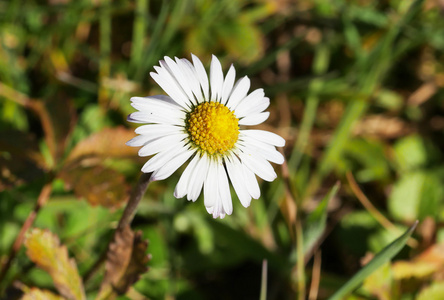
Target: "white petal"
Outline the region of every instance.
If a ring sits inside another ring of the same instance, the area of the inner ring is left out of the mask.
[[[263,179],[270,182],[274,180],[277,176],[273,168],[268,161],[261,156],[256,154],[247,153],[240,151],[238,154],[243,164],[244,164],[252,171],[257,175]]]
[[[222,163],[223,162],[220,162],[218,168],[218,172],[219,190],[220,200],[222,204],[223,210],[226,214],[231,215],[233,210],[232,202],[229,185],[227,174]]]
[[[215,206],[211,207],[207,207],[207,211],[211,212],[213,218],[218,218],[220,217],[221,219],[225,217],[225,212],[223,207],[222,202],[219,195],[218,194],[218,198],[216,202]]]
[[[170,71],[171,76],[175,78],[179,84],[182,89],[188,97],[189,100],[193,102],[194,98],[191,88],[190,83],[189,85],[190,78],[186,76],[185,75],[182,70],[176,63],[175,61],[170,58],[166,56],[164,58],[166,64],[167,64],[168,68],[164,67],[168,70]]]
[[[149,156],[153,155],[159,152],[165,151],[167,149],[171,147],[171,145],[178,144],[188,136],[185,134],[175,134],[173,135],[168,135],[154,140],[150,142],[149,142],[139,150],[138,155],[142,157]]]
[[[221,207],[206,207],[207,212],[210,214],[212,214],[213,218],[218,218],[219,216],[221,220],[222,219],[225,217],[225,213]]]
[[[183,118],[181,118],[174,114],[159,113],[151,112],[142,112],[139,111],[132,113],[127,117],[132,121],[130,122],[147,123],[167,124],[174,125],[183,126],[185,122]]]
[[[198,155],[196,155],[191,161],[185,169],[180,178],[175,188],[174,195],[176,198],[180,198],[184,197],[187,193],[187,191],[191,177],[191,174],[193,174],[193,172],[199,159]]]
[[[207,155],[205,153],[199,160],[199,161],[196,167],[193,172],[191,181],[190,182],[187,195],[188,193],[187,199],[189,200],[196,201],[200,194],[202,189],[203,184],[207,176],[210,163]]]
[[[245,109],[237,109],[235,110],[235,114],[237,118],[241,118],[246,116],[253,115],[263,112],[270,104],[270,99],[266,97],[265,97],[258,101],[257,101],[255,105],[252,105],[248,107],[245,107]]]
[[[218,101],[220,98],[222,94],[223,78],[223,73],[221,64],[217,57],[213,55],[212,58],[210,69],[210,78],[211,96],[211,100],[214,101]]]
[[[248,191],[252,198],[257,199],[260,197],[260,189],[255,175],[243,162],[242,165],[241,165],[245,181],[245,184]]]
[[[126,142],[126,145],[133,147],[139,147],[144,145],[152,138],[143,135],[139,135]]]
[[[203,102],[204,98],[196,71],[191,62],[186,59],[177,59],[176,57],[176,61],[178,65],[182,70],[187,78],[193,93],[194,94],[196,99],[197,99],[197,103],[199,103]]]
[[[131,114],[131,119],[136,119],[142,121],[141,117],[144,116],[147,120],[144,122],[152,122],[150,116],[155,115],[155,119],[163,118],[167,121],[164,122],[173,122],[170,120],[184,120],[186,117],[186,111],[176,103],[168,96],[156,95],[158,96],[144,97],[131,97],[131,105],[140,112],[135,114],[136,115]],[[158,123],[164,123],[163,121]]]
[[[178,84],[175,78],[173,78],[169,72],[165,68],[159,67],[154,67],[157,73],[151,72],[150,75],[165,92],[177,103],[184,108],[187,109],[189,108],[189,99]]]
[[[237,106],[239,102],[247,96],[248,91],[250,87],[250,79],[246,76],[245,76],[239,80],[234,87],[226,106],[231,110],[233,110]]]
[[[140,115],[150,116],[154,115],[156,119],[160,118],[164,118],[166,120],[185,120],[186,116],[186,114],[184,111],[176,109],[166,108],[154,105],[151,107],[146,107],[148,106],[143,107],[139,105],[135,104],[132,106],[139,110]]]
[[[202,63],[199,59],[199,58],[192,54],[192,58],[194,67],[196,71],[197,76],[199,79],[200,84],[202,88],[203,93],[206,100],[209,100],[209,86],[208,77],[204,67]]]
[[[180,133],[184,131],[184,128],[180,126],[169,125],[159,124],[149,124],[147,125],[142,125],[135,129],[135,133],[144,135],[149,136],[153,138],[156,138],[175,133]]]
[[[269,112],[265,112],[257,114],[249,116],[248,116],[239,120],[239,125],[257,125],[262,123],[266,120],[267,120],[270,114]]]
[[[245,135],[260,141],[266,143],[279,147],[283,147],[285,144],[285,139],[284,139],[280,136],[274,133],[267,131],[249,129],[251,130],[241,130],[240,133],[241,135]]]
[[[137,119],[132,116],[132,114],[130,114],[127,116],[127,120],[128,122],[137,123],[147,123],[146,121],[141,119]]]
[[[147,173],[153,172],[161,167],[169,161],[180,153],[184,152],[189,150],[185,147],[185,143],[184,140],[178,144],[174,144],[169,148],[164,151],[160,152],[147,161],[142,168],[142,172]]]
[[[140,107],[145,107],[149,109],[153,109],[158,106],[161,108],[164,108],[174,110],[182,110],[182,107],[175,102],[171,97],[164,95],[154,95],[156,96],[140,97],[133,97],[130,99],[132,103],[131,105],[136,108],[135,104],[136,105]]]
[[[151,174],[151,179],[152,181],[161,180],[168,178],[170,176],[181,166],[189,159],[194,152],[189,150],[181,153],[176,156],[170,160],[158,169]]]
[[[226,214],[224,207],[224,201],[222,200],[221,195],[225,195],[223,196],[226,197],[226,190],[221,192],[220,188],[226,188],[225,183],[221,176],[221,172],[225,172],[222,165],[220,160],[210,160],[210,164],[207,177],[204,184],[204,203],[206,208],[208,212],[212,214],[213,218],[224,218]],[[228,201],[225,206],[229,207]],[[228,179],[226,182],[228,183]],[[226,198],[224,198],[226,202]]]
[[[245,184],[245,180],[243,174],[242,166],[240,162],[237,157],[233,155],[229,158],[225,160],[229,177],[231,182],[238,197],[241,203],[244,207],[248,207],[251,202],[251,197]]]
[[[205,179],[204,184],[204,203],[205,207],[212,207],[216,205],[218,199],[219,191],[218,193],[217,171],[217,165],[215,161],[211,160],[209,160],[209,166],[207,176]]]
[[[225,78],[225,80],[223,86],[221,103],[225,105],[228,98],[232,91],[235,79],[235,70],[233,66],[232,64]]]
[[[264,95],[264,90],[261,88],[259,88],[250,93],[249,95],[241,100],[235,108],[234,110],[237,112],[239,110],[243,111],[244,110],[249,107],[254,106],[257,101],[259,101],[264,98],[265,94]]]
[[[264,158],[269,161],[277,164],[281,164],[284,162],[284,158],[282,154],[276,150],[274,146],[257,140],[246,136],[243,136],[239,142],[239,144],[246,148],[248,153],[258,153]]]

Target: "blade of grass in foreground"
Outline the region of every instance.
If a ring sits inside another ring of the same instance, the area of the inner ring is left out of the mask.
[[[358,287],[368,276],[382,265],[394,257],[404,246],[417,226],[418,222],[417,220],[406,232],[397,239],[390,244],[381,251],[363,268],[358,272],[343,286],[333,295],[328,300],[340,300],[344,298],[344,296],[348,294]]]

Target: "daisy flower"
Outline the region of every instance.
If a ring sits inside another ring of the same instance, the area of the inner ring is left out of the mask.
[[[160,95],[156,96],[131,98],[132,106],[139,111],[128,115],[128,121],[138,123],[147,123],[134,130],[139,135],[127,142],[129,146],[142,147],[137,154],[143,157],[152,156],[142,167],[143,172],[152,173],[151,180],[163,180],[170,176],[181,166],[189,161],[177,184],[174,194],[177,199],[186,196],[188,200],[196,201],[203,189],[205,208],[215,218],[224,218],[226,214],[230,215],[233,210],[229,182],[230,181],[242,205],[248,208],[252,198],[256,199],[260,198],[260,189],[255,175],[267,181],[273,181],[277,176],[270,162],[280,164],[284,163],[284,157],[274,148],[284,146],[285,140],[276,134],[262,130],[244,129],[245,126],[262,124],[269,116],[269,112],[263,112],[270,104],[269,98],[265,97],[263,89],[257,89],[249,94],[250,80],[246,75],[235,83],[235,69],[231,65],[225,77],[219,60],[213,55],[211,64],[209,78],[202,63],[196,56],[192,55],[192,62],[186,59],[182,59],[165,57],[150,75],[169,96]]]

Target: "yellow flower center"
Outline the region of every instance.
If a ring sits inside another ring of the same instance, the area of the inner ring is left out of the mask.
[[[188,115],[187,122],[187,130],[190,135],[192,142],[199,147],[202,151],[206,151],[210,154],[222,154],[231,149],[238,139],[239,131],[238,120],[232,111],[231,111],[224,105],[217,102],[204,102],[199,105]]]

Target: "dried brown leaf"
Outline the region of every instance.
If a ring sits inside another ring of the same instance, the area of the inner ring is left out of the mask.
[[[125,294],[130,287],[138,280],[141,274],[145,273],[148,269],[147,264],[150,258],[146,253],[148,245],[147,241],[142,240],[142,236],[141,231],[134,233],[128,225],[122,230],[116,231],[115,237],[113,242],[110,246],[105,267],[106,271],[99,294],[96,299],[111,299],[119,295]]]
[[[44,160],[39,151],[37,140],[32,135],[18,131],[3,131],[0,137],[0,147],[1,151],[0,162],[0,191],[24,183],[29,182],[42,176],[44,172],[45,166]]]
[[[92,206],[99,205],[109,208],[117,208],[127,201],[129,188],[125,181],[124,176],[115,170],[99,166],[95,166],[91,167],[76,167],[62,171],[60,176],[68,186],[72,188],[78,197],[84,197]]]
[[[77,119],[74,107],[70,98],[66,94],[60,93],[44,102],[40,101],[32,101],[29,105],[37,114],[41,121],[43,129],[45,133],[45,138],[51,154],[56,162],[61,158],[65,150],[67,139],[74,127]]]
[[[355,125],[353,132],[356,135],[381,137],[379,138],[388,139],[397,138],[405,135],[411,131],[407,123],[403,122],[400,118],[394,117],[390,117],[382,115],[368,115]]]
[[[444,244],[435,244],[427,249],[412,260],[408,261],[398,261],[393,264],[393,271],[395,279],[405,279],[413,277],[418,278],[423,278],[429,276],[434,273],[440,271],[444,266]]]
[[[115,128],[107,128],[97,133],[90,136],[76,145],[76,146],[71,152],[67,160],[69,162],[77,161],[83,158],[92,156],[109,157],[117,158],[137,156],[138,149],[126,145],[127,141],[135,137],[134,131],[121,127]]]
[[[414,106],[418,106],[422,104],[430,99],[435,95],[438,90],[438,87],[435,82],[428,82],[424,83],[414,92],[411,95],[407,100],[407,104]]]
[[[63,300],[66,299],[62,297],[51,292],[47,290],[43,290],[36,288],[32,288],[24,294],[21,299],[22,300]]]
[[[78,272],[76,264],[74,260],[69,258],[66,246],[60,244],[58,237],[49,231],[35,228],[30,231],[25,240],[24,244],[27,249],[27,254],[29,258],[41,268],[50,274],[58,291],[62,295],[68,299],[78,299],[82,300],[86,299],[82,282]]]

